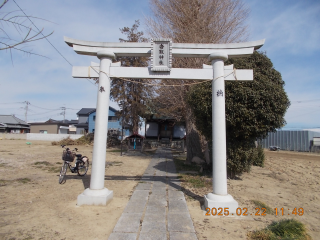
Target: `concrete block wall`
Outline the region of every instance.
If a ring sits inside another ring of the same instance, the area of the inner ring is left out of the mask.
[[[0,139],[7,139],[26,140],[27,138],[27,134],[16,134],[4,133],[0,133]]]
[[[79,138],[83,136],[82,134],[48,134],[32,133],[28,133],[26,139],[29,140],[34,140],[51,141],[59,141],[65,138],[69,137],[74,140]]]

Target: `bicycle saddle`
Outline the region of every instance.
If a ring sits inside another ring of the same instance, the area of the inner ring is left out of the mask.
[[[81,156],[82,158],[82,154],[76,154],[76,157],[80,158]]]

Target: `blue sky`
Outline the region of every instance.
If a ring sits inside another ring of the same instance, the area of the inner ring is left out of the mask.
[[[266,39],[266,44],[260,49],[265,51],[274,64],[275,69],[281,73],[286,84],[285,89],[292,103],[285,117],[287,123],[286,128],[307,128],[320,127],[320,74],[319,70],[320,64],[320,1],[314,0],[270,0],[266,1],[254,0],[244,0],[251,12],[247,22],[250,33],[248,41]],[[93,85],[89,80],[71,78],[71,72],[72,68],[46,40],[40,40],[27,45],[24,49],[48,57],[49,59],[13,51],[11,56],[10,51],[0,51],[0,114],[14,114],[24,120],[25,106],[24,101],[29,101],[28,121],[43,121],[50,118],[57,119],[62,119],[60,107],[67,107],[66,119],[76,119],[76,112],[83,107],[96,107],[97,86]],[[44,1],[30,0],[15,0],[27,15],[42,18],[49,21],[32,19],[39,29],[44,28],[44,33],[54,32],[48,39],[73,66],[87,66],[92,61],[98,62],[98,58],[78,55],[63,40],[64,36],[84,40],[112,42],[118,42],[118,38],[125,37],[120,33],[119,28],[132,25],[136,19],[140,19],[142,31],[144,27],[144,17],[149,14],[148,0],[131,1],[127,0],[81,1],[72,0],[64,1],[48,0]],[[0,12],[8,12],[18,10],[17,5],[12,0]],[[112,102],[112,106],[117,108],[116,104]],[[30,25],[27,19],[24,24]]]

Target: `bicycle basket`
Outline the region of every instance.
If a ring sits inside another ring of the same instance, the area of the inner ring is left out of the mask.
[[[68,151],[64,150],[62,156],[62,160],[72,162],[74,161],[76,154],[70,151]]]

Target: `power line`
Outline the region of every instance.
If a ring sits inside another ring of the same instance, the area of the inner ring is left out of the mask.
[[[316,101],[320,101],[320,99],[310,99],[312,100],[308,100],[296,101],[291,102],[293,103],[300,103],[309,102]]]
[[[60,110],[61,109],[56,109],[58,110],[53,110],[41,113],[34,114],[28,115],[30,116],[39,115],[48,113]]]
[[[17,1],[13,0],[18,7],[29,20],[36,28],[41,34],[42,35],[45,37],[43,33],[42,34],[42,30],[41,32],[33,22],[20,7],[16,2]],[[59,51],[55,46],[54,48],[54,45],[46,38],[45,38],[48,42],[61,56],[62,57],[72,66],[72,65]]]
[[[63,122],[65,122],[65,120],[66,108],[65,107],[61,107],[62,108],[60,109],[64,111],[59,114],[62,115],[63,115]]]
[[[24,103],[26,102],[14,102],[12,103],[0,103],[1,104],[17,104],[20,103],[18,104]]]
[[[31,102],[28,102],[30,106],[45,110],[51,110],[53,111],[62,109],[60,108],[62,107],[58,108],[53,108],[55,109],[49,108],[45,108],[38,106],[35,105],[30,103]],[[19,103],[20,104],[25,104],[26,102],[25,100],[24,102],[20,102],[8,103],[0,103],[1,104],[15,104]],[[78,111],[80,111],[80,109],[68,108],[64,108],[66,109]],[[29,109],[28,109],[28,111],[33,111]]]
[[[28,105],[30,105],[30,102],[28,101],[23,102],[26,104],[25,109],[26,110],[25,115],[25,122],[27,122],[28,109]]]
[[[313,112],[309,112],[297,115],[288,117],[285,118],[292,118],[304,115],[308,115],[312,114],[316,112],[320,112],[319,108],[318,110],[313,111],[315,110],[311,111]]]
[[[73,67],[73,66],[62,54],[48,39],[48,38],[44,36],[44,35],[37,27],[30,18],[26,14],[22,9],[16,2],[15,0],[12,1],[17,5],[17,6],[29,20],[32,24],[41,34],[46,40],[60,55],[67,63]],[[90,81],[90,80],[86,78],[89,82],[95,86],[95,84]]]
[[[282,128],[280,128],[280,130],[284,130],[293,128],[298,129],[302,129],[300,128],[306,129],[311,128],[309,129],[320,128],[319,126],[315,127],[306,126],[296,127],[286,126]]]
[[[34,107],[35,107],[46,110],[60,110],[58,109],[52,109],[44,108],[37,106],[33,105],[35,104],[29,104],[32,105]]]

